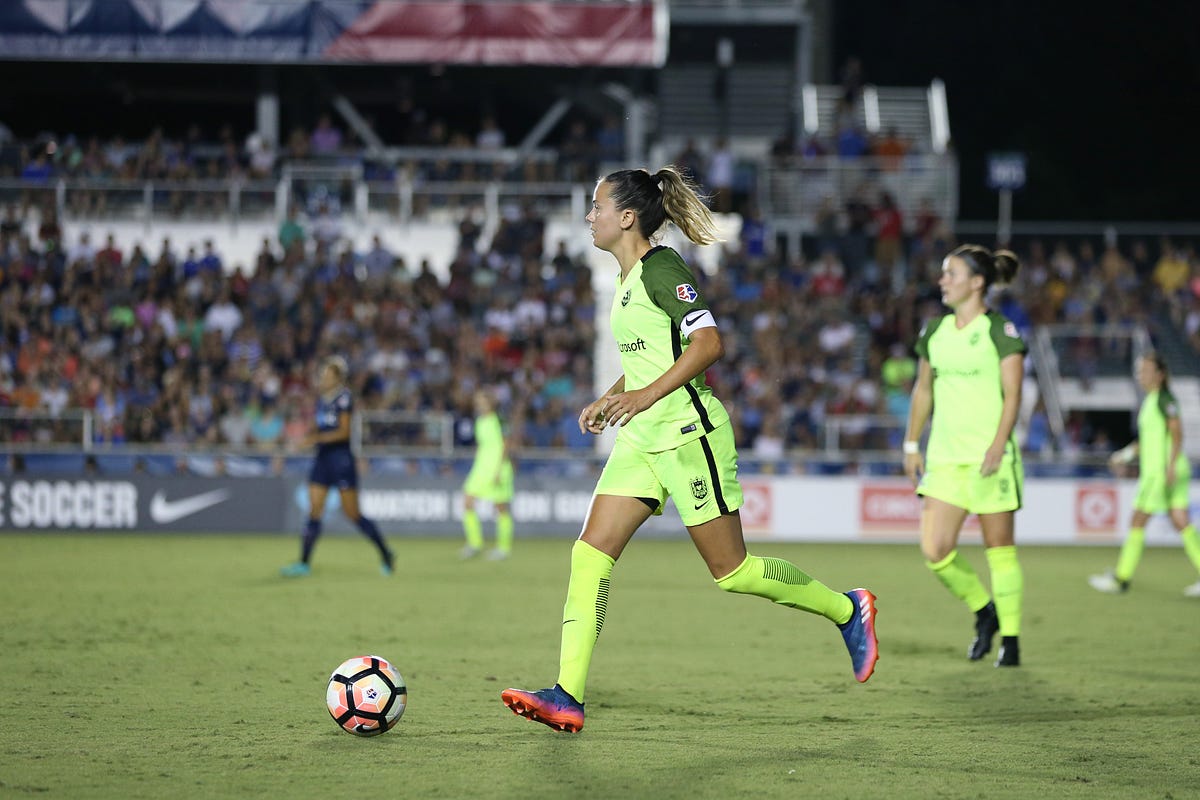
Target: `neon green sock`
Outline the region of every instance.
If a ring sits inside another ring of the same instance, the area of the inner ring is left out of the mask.
[[[972,612],[982,609],[991,599],[988,592],[969,563],[954,549],[942,560],[936,563],[926,561],[926,566],[930,568],[947,589],[966,604]]]
[[[776,603],[823,616],[838,624],[842,624],[849,620],[856,607],[848,596],[831,590],[789,562],[778,558],[760,557],[749,554],[738,568],[728,575],[716,580],[717,585],[725,591],[748,594],[767,598]]]
[[[1144,528],[1131,528],[1121,547],[1117,564],[1114,575],[1119,581],[1129,581],[1135,572],[1143,554],[1145,543],[1145,533]]]
[[[1189,523],[1180,533],[1185,551],[1191,562],[1198,571],[1200,571],[1200,539],[1197,535],[1197,531],[1194,525]]]
[[[587,677],[593,651],[604,621],[609,593],[611,575],[615,561],[609,556],[582,540],[577,540],[573,546],[571,556],[571,572],[566,602],[564,606],[558,684],[578,701],[583,703]]]
[[[482,525],[477,512],[472,509],[470,510],[464,510],[462,522],[463,528],[468,545],[477,550],[481,550],[484,544],[483,540]]]
[[[999,621],[999,631],[1002,636],[1019,636],[1023,596],[1023,574],[1018,560],[1016,546],[1001,546],[986,549],[986,554],[991,575],[991,582],[996,610]]]
[[[497,550],[507,553],[512,551],[513,535],[513,519],[510,512],[498,512],[496,523],[496,546]]]

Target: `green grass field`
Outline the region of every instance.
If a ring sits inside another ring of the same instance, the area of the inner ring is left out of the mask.
[[[311,578],[286,581],[275,576],[297,547],[292,537],[144,537],[0,535],[0,796],[84,798],[397,796],[427,798],[1179,798],[1200,796],[1200,680],[1200,604],[1179,594],[1195,576],[1180,549],[1149,549],[1132,593],[1117,598],[1093,593],[1084,579],[1116,558],[1113,549],[1023,548],[1026,602],[1021,668],[1005,671],[964,659],[973,619],[927,572],[914,545],[757,545],[754,552],[789,558],[834,588],[866,585],[878,593],[881,660],[869,684],[856,685],[837,629],[817,617],[717,590],[690,543],[635,540],[616,568],[606,624],[592,665],[585,730],[570,736],[514,716],[498,700],[504,687],[539,688],[554,682],[570,540],[519,541],[516,558],[504,563],[457,561],[457,540],[394,540],[403,566],[393,579],[379,576],[368,544],[352,538],[321,541]],[[323,708],[327,676],[345,657],[376,653],[398,664],[411,690],[406,715],[394,732],[366,740],[342,733]],[[984,568],[981,550],[966,548],[976,568]]]

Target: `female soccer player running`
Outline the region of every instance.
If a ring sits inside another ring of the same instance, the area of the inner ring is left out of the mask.
[[[1008,250],[994,253],[978,245],[963,245],[945,257],[939,282],[943,302],[952,312],[926,323],[914,348],[920,358],[903,447],[904,470],[924,500],[921,518],[921,548],[927,564],[941,582],[976,614],[976,635],[968,649],[968,659],[980,660],[989,652],[997,629],[1003,638],[995,666],[1019,666],[1019,632],[1024,581],[1014,543],[1014,513],[1022,505],[1023,467],[1013,432],[1019,409],[1026,347],[1014,324],[985,305],[989,287],[1011,282],[1020,264]],[[993,600],[970,564],[956,549],[962,525],[969,513],[978,514],[991,575]],[[925,457],[920,452],[919,441],[932,414],[932,423]]]
[[[1148,352],[1136,361],[1136,379],[1145,396],[1137,418],[1138,437],[1135,441],[1112,454],[1109,464],[1114,468],[1131,463],[1136,458],[1139,463],[1139,480],[1128,534],[1121,547],[1115,571],[1089,577],[1089,584],[1099,591],[1110,593],[1126,592],[1144,551],[1146,523],[1152,515],[1166,513],[1182,539],[1185,551],[1194,566],[1200,571],[1200,541],[1189,517],[1189,489],[1191,470],[1187,455],[1183,451],[1182,425],[1176,400],[1170,389],[1167,365],[1159,353]],[[1200,597],[1200,580],[1184,588],[1185,597]]]
[[[610,317],[624,373],[604,395],[583,409],[578,419],[581,431],[598,434],[611,425],[619,428],[616,442],[596,487],[582,533],[572,548],[570,581],[564,607],[558,683],[540,691],[504,690],[501,700],[514,712],[563,731],[576,732],[583,727],[585,686],[593,650],[604,622],[613,566],[638,528],[672,496],[694,544],[721,590],[761,596],[780,604],[826,617],[838,625],[850,654],[856,679],[862,683],[871,676],[878,656],[874,630],[875,596],[864,588],[842,594],[831,590],[785,560],[747,555],[739,514],[743,496],[736,476],[737,458],[729,416],[704,381],[704,371],[724,355],[723,345],[713,315],[695,285],[691,270],[675,250],[651,244],[666,221],[674,223],[689,240],[702,245],[718,240],[711,215],[689,182],[669,166],[651,175],[642,169],[613,172],[598,183],[588,218],[595,246],[612,254],[621,268]]]
[[[386,575],[392,574],[394,559],[375,523],[360,513],[358,499],[358,480],[354,456],[350,447],[350,434],[353,403],[351,391],[346,385],[348,366],[341,356],[331,356],[324,360],[318,374],[318,397],[315,416],[317,432],[309,437],[316,450],[308,485],[310,515],[303,532],[300,561],[283,567],[281,573],[286,577],[309,576],[312,551],[321,532],[321,523],[330,487],[337,486],[342,511],[376,546],[381,557],[381,570]]]
[[[473,395],[474,422],[473,426],[476,449],[476,455],[463,487],[464,500],[463,527],[466,543],[461,553],[462,558],[472,558],[482,551],[484,544],[482,524],[475,508],[477,499],[490,500],[494,505],[496,517],[495,548],[486,556],[492,560],[503,560],[511,554],[513,538],[513,522],[510,507],[514,491],[513,465],[509,458],[501,422],[496,409],[496,402],[489,392],[479,389]]]

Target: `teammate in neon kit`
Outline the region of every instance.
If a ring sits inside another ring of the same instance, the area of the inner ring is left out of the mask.
[[[579,417],[580,430],[597,435],[610,425],[619,428],[616,442],[598,482],[581,535],[572,548],[570,581],[564,608],[558,682],[554,687],[537,691],[506,689],[501,698],[514,712],[563,731],[575,732],[583,728],[585,687],[590,660],[604,621],[613,566],[638,528],[672,496],[685,526],[718,586],[725,591],[762,596],[780,604],[823,616],[840,626],[858,682],[869,679],[878,656],[874,628],[874,595],[862,588],[842,594],[831,590],[785,560],[747,555],[738,510],[742,503],[732,428],[727,413],[705,382],[703,372],[723,355],[724,347],[712,313],[697,289],[691,270],[676,251],[652,243],[665,223],[673,222],[690,241],[704,245],[718,240],[713,219],[690,183],[669,166],[653,174],[641,169],[616,171],[598,182],[588,218],[595,246],[615,256],[620,272],[610,317],[624,373],[606,393],[583,409]]]
[[[1112,455],[1109,461],[1114,470],[1137,459],[1139,464],[1139,480],[1128,534],[1122,545],[1115,571],[1089,577],[1089,584],[1099,591],[1110,593],[1126,592],[1144,551],[1146,523],[1152,515],[1166,513],[1182,540],[1186,554],[1196,569],[1200,571],[1200,539],[1189,515],[1190,462],[1183,448],[1183,431],[1177,402],[1170,388],[1168,369],[1160,354],[1150,351],[1136,361],[1136,379],[1145,394],[1137,419],[1138,438]],[[1200,597],[1200,580],[1184,588],[1185,597]]]
[[[990,651],[997,629],[1002,636],[996,667],[1018,666],[1023,577],[1014,542],[1014,515],[1022,505],[1023,465],[1013,432],[1019,411],[1026,347],[1014,324],[985,305],[989,287],[1010,283],[1020,266],[1015,254],[1002,250],[994,253],[978,245],[962,245],[944,259],[939,285],[943,302],[952,312],[925,324],[914,347],[920,359],[904,442],[904,470],[924,500],[921,518],[921,548],[927,565],[947,588],[976,614],[976,635],[968,649],[968,659],[980,660]],[[992,596],[956,546],[967,514],[978,514],[991,576]],[[925,455],[920,454],[919,441],[932,415],[932,422]]]
[[[337,487],[342,511],[379,550],[382,574],[391,575],[394,565],[394,558],[375,523],[360,512],[358,498],[358,479],[354,456],[350,447],[350,432],[353,407],[352,393],[346,384],[348,366],[341,356],[331,356],[323,361],[318,374],[318,399],[315,414],[316,432],[309,437],[316,450],[308,485],[310,515],[303,531],[300,560],[281,569],[282,574],[287,577],[309,576],[312,552],[321,532],[321,524],[330,487]]]
[[[492,560],[503,560],[511,555],[513,536],[513,522],[510,505],[513,497],[513,466],[509,458],[502,427],[493,397],[483,389],[474,392],[473,403],[475,417],[473,425],[476,444],[476,456],[463,486],[464,500],[463,525],[466,542],[462,552],[462,558],[471,558],[479,554],[484,546],[482,525],[475,507],[478,499],[493,502],[496,516],[495,548],[486,556]]]

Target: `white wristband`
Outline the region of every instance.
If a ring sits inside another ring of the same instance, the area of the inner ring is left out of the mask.
[[[903,441],[902,450],[905,455],[914,454],[918,454],[920,451],[919,446],[919,442],[910,440]]]

